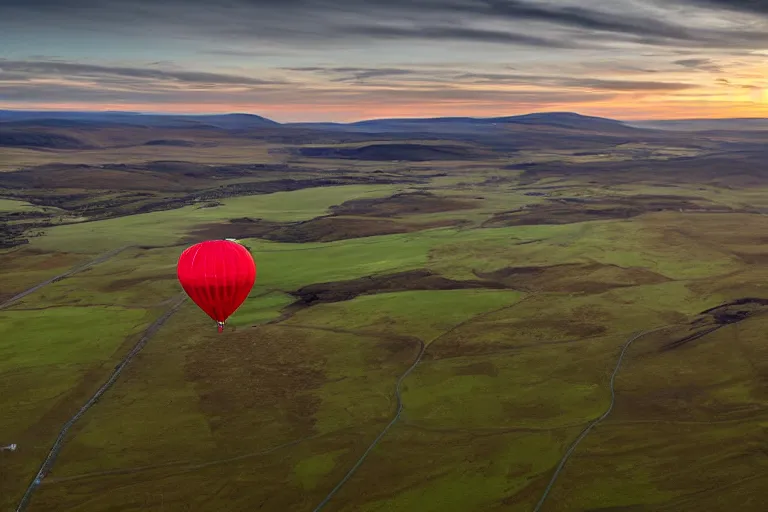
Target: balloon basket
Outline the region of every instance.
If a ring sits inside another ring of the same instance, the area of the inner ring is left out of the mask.
[[[217,330],[220,334],[221,333],[224,331],[224,326],[225,326],[224,322],[217,322]]]

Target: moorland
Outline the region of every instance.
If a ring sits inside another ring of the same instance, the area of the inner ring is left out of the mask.
[[[617,510],[763,510],[768,482],[765,436],[768,425],[768,153],[759,124],[724,122],[637,125],[567,113],[476,119],[380,120],[349,124],[279,124],[257,116],[144,116],[132,114],[61,114],[0,111],[0,446],[18,445],[0,453],[0,510],[13,510],[23,501],[29,511],[227,510],[232,511],[534,511]],[[238,238],[254,254],[259,276],[250,296],[220,335],[206,316],[183,296],[174,271],[182,249],[205,238]],[[66,425],[118,369],[119,377],[68,429],[56,457],[35,484],[35,476]]]

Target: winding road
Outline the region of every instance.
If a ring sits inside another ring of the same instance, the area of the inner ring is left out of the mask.
[[[600,416],[592,421],[586,426],[564,454],[550,480],[542,496],[532,512],[539,512],[568,460],[579,444],[589,433],[592,429],[608,417],[614,408],[615,402],[615,380],[620,369],[627,350],[634,341],[652,333],[668,328],[669,326],[662,326],[635,334],[629,337],[623,346],[609,382],[609,389],[611,398],[607,410]]]
[[[124,369],[158,331],[185,302],[187,296],[181,293],[173,301],[171,306],[145,330],[140,339],[115,368],[108,379],[78,411],[64,424],[35,477],[29,485],[15,512],[22,512],[28,505],[34,492],[52,468],[70,429],[102,396],[116,381]],[[633,342],[652,333],[668,328],[670,326],[663,326],[633,334],[627,339],[622,348],[609,382],[610,402],[605,412],[586,426],[563,455],[533,512],[540,511],[567,462],[582,440],[599,424],[609,416],[615,405],[615,380],[627,351]],[[419,364],[426,350],[426,344],[418,339],[419,351],[413,362],[398,379],[395,388],[395,394],[397,406],[395,415],[368,447],[346,474],[312,511],[319,512],[354,474],[391,428],[400,418],[404,408],[401,393],[402,383]],[[0,310],[9,307],[26,296],[46,286],[83,271],[107,260],[133,246],[124,246],[103,254],[95,259],[74,267],[64,273],[47,280],[14,296],[0,304]]]
[[[321,510],[350,478],[364,461],[369,454],[378,444],[388,431],[399,419],[403,410],[403,404],[401,396],[401,387],[404,380],[414,370],[421,360],[425,351],[426,346],[422,340],[418,340],[420,346],[419,351],[417,356],[411,365],[399,378],[396,384],[395,393],[397,404],[396,414],[369,446],[349,471],[345,475],[342,479],[312,511],[317,512]]]
[[[40,484],[42,480],[51,469],[63,445],[66,436],[69,430],[101,397],[114,383],[128,364],[144,347],[152,337],[183,304],[186,299],[186,294],[179,294],[170,307],[146,329],[140,339],[116,367],[108,379],[80,409],[64,424],[59,433],[47,456],[33,480],[29,485],[15,512],[22,512],[29,503],[33,493]]]
[[[61,429],[57,438],[35,477],[29,485],[16,510],[20,512],[26,508],[34,491],[52,467],[63,445],[64,440],[70,428],[111,387],[127,364],[146,344],[149,340],[183,303],[186,296],[182,295],[178,296],[169,309],[147,328],[140,339],[132,349],[115,368],[109,378]],[[7,308],[29,295],[47,286],[102,263],[133,246],[127,245],[109,251],[92,260],[78,265],[65,272],[40,283],[14,296],[0,304],[0,310]]]
[[[414,369],[418,366],[422,359],[427,347],[423,340],[417,339],[420,349],[415,359],[411,365],[399,378],[396,384],[395,393],[397,404],[396,414],[373,441],[349,471],[345,475],[342,479],[313,510],[313,512],[319,512],[349,479],[362,464],[371,451],[376,447],[381,440],[395,423],[399,421],[402,412],[404,408],[401,395],[401,387],[403,382]],[[476,321],[481,318],[506,310],[516,307],[525,302],[533,298],[532,294],[512,304],[504,306],[499,308],[474,315],[459,323],[442,333],[427,344],[433,347],[437,341],[472,322]],[[324,329],[327,330],[334,331],[334,329]]]

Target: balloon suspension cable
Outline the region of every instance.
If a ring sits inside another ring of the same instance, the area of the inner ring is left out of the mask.
[[[224,322],[217,321],[217,328],[219,333],[222,333],[224,330],[224,326],[225,326]]]

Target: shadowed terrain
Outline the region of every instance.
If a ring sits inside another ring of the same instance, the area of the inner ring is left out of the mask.
[[[302,156],[311,157],[334,158],[380,161],[421,161],[444,160],[467,160],[475,156],[467,148],[460,146],[403,144],[372,144],[354,148],[318,147],[299,148],[298,153]]]
[[[577,198],[569,197],[548,199],[544,202],[513,211],[496,213],[482,227],[495,227],[521,225],[556,224],[575,223],[594,220],[609,219],[625,219],[652,212],[675,211],[714,213],[726,213],[735,211],[732,207],[717,204],[695,197],[654,195],[638,195],[626,197],[603,197]]]

